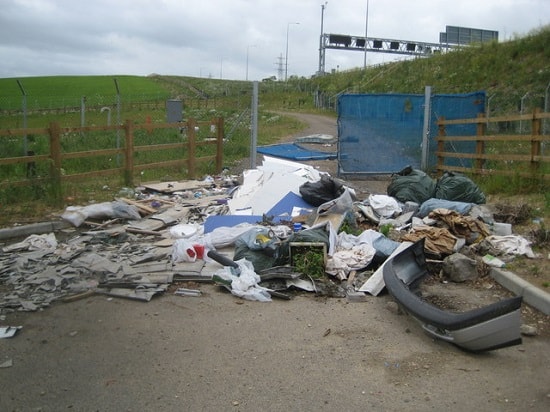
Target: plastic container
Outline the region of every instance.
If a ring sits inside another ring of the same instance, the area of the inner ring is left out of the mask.
[[[196,258],[199,259],[203,259],[204,257],[204,253],[205,249],[204,245],[198,244],[194,244],[193,247],[196,253]]]

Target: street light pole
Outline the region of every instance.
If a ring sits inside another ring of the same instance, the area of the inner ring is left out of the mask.
[[[285,82],[287,81],[288,77],[288,58],[289,38],[289,28],[291,24],[295,24],[297,25],[300,23],[298,22],[294,22],[292,23],[288,23],[287,25],[286,42],[286,46],[285,65]]]
[[[324,11],[326,7],[328,2],[326,0],[325,2],[322,6],[321,4],[321,29],[320,36],[319,57],[319,62],[318,75],[323,75],[324,67],[323,60],[324,62],[324,58],[323,37],[323,31],[324,15]]]
[[[367,0],[366,11],[365,33],[364,55],[364,69],[366,69],[367,57],[367,51],[368,43],[367,39],[368,31],[368,26],[369,6],[369,0]]]

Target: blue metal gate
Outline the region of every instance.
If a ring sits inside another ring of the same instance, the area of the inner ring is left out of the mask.
[[[338,103],[338,176],[394,173],[409,165],[418,169],[422,165],[425,95],[397,94],[348,94],[340,96]],[[426,142],[428,146],[424,152],[428,156],[424,160],[428,170],[435,166],[436,160],[435,154],[436,146],[434,139],[438,133],[436,122],[441,115],[448,119],[476,118],[478,113],[484,112],[485,104],[485,91],[466,94],[432,95],[429,103],[431,108],[428,131]],[[473,124],[452,126],[448,127],[448,133],[455,135],[474,135],[477,127]],[[460,147],[456,147],[457,151],[474,151],[475,142],[460,142]],[[470,159],[456,159],[460,166],[469,167]]]

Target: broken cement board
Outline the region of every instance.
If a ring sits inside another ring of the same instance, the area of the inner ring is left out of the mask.
[[[0,327],[0,338],[9,338],[13,337],[18,330],[22,329],[22,326],[9,326],[5,327]]]
[[[159,213],[154,214],[140,221],[133,221],[129,223],[128,227],[134,229],[150,231],[157,231],[167,226],[176,224],[177,222],[184,221],[189,214],[189,207],[178,206],[170,208]]]
[[[155,295],[163,293],[167,290],[168,285],[157,285],[159,286],[147,287],[143,287],[139,286],[135,289],[118,288],[102,289],[98,289],[96,293],[104,294],[109,296],[127,298],[132,300],[136,300],[148,302],[152,299]]]
[[[197,189],[206,187],[210,187],[213,183],[209,182],[193,180],[189,180],[181,182],[174,181],[170,182],[148,183],[141,185],[145,188],[151,190],[164,193],[172,193],[177,191],[181,191]]]

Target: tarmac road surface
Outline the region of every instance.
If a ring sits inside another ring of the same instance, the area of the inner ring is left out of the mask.
[[[425,334],[412,318],[389,309],[390,296],[386,294],[359,303],[335,298],[323,299],[301,294],[291,301],[254,302],[244,301],[213,285],[201,284],[202,297],[185,297],[167,294],[147,303],[96,295],[76,302],[56,304],[40,313],[13,313],[2,323],[23,326],[14,337],[0,340],[0,364],[11,360],[12,366],[0,368],[0,410],[5,411],[183,411],[348,411],[371,410],[398,411],[438,410],[547,411],[550,406],[550,342],[547,336],[526,337],[522,345],[483,354],[468,354],[448,343],[434,340]]]

